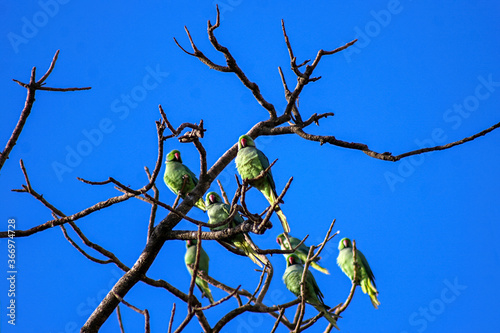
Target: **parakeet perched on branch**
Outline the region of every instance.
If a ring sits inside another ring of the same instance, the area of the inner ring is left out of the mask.
[[[198,182],[196,175],[186,166],[182,164],[181,153],[177,150],[173,150],[167,154],[166,165],[164,176],[164,181],[168,188],[176,195],[181,194],[180,196],[183,200],[187,194],[194,189]],[[205,212],[206,210],[202,197],[194,205]]]
[[[364,293],[369,295],[371,301],[376,310],[380,304],[380,303],[377,297],[378,293],[375,282],[375,277],[365,257],[362,252],[356,249],[356,254],[357,262],[359,265],[358,277],[361,288]],[[337,263],[344,273],[353,281],[354,277],[353,252],[352,244],[350,238],[343,238],[339,243],[338,250],[339,248],[339,254],[337,258]]]
[[[289,236],[290,244],[287,240],[285,234],[279,234],[276,240],[280,246],[282,250],[289,250],[295,248],[299,244],[301,240],[295,237]],[[303,244],[301,244],[294,253],[304,262],[306,262],[310,247]],[[321,272],[325,274],[330,274],[328,270],[317,263],[320,259],[318,256],[315,260],[310,263],[311,267],[312,267]],[[284,254],[286,260],[290,254]]]
[[[195,263],[196,257],[197,244],[197,240],[186,240],[186,252],[184,256],[186,267],[192,277],[193,271],[192,267]],[[212,305],[214,302],[214,300],[207,282],[198,277],[195,278],[195,283],[202,293],[202,297],[207,297]],[[200,248],[200,257],[199,261],[198,270],[203,272],[208,275],[209,265],[209,258],[207,254],[201,246]]]
[[[213,225],[222,222],[228,218],[230,214],[230,206],[222,202],[221,197],[215,192],[208,192],[205,201],[209,218],[209,224]],[[241,250],[255,263],[262,267],[260,255],[255,252],[251,246],[246,240],[242,232],[231,237],[226,241],[232,244],[237,248]],[[228,224],[212,228],[210,229],[213,231],[218,231],[237,226],[244,221],[242,217],[238,212]]]
[[[249,135],[243,135],[239,138],[238,145],[238,151],[236,159],[235,159],[237,170],[243,180],[247,179],[251,185],[259,190],[265,197],[272,206],[277,200],[276,186],[270,169],[261,179],[251,181],[258,176],[270,165],[268,158],[261,151],[257,149],[253,140]],[[290,233],[290,228],[285,216],[278,204],[277,204],[275,210],[279,218],[286,233]]]
[[[329,307],[324,304],[323,299],[323,295],[318,286],[313,275],[310,271],[306,271],[305,290],[304,294],[306,302],[314,306],[318,311],[322,313],[325,317],[335,328],[339,329],[336,323],[336,321],[328,311]],[[299,298],[301,295],[301,281],[304,269],[302,262],[296,254],[290,254],[287,259],[287,267],[283,276],[283,281],[288,289]]]

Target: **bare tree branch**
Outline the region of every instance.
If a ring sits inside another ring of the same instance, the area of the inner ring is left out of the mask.
[[[122,303],[133,310],[140,314],[144,315],[145,319],[145,333],[150,333],[150,320],[149,313],[147,309],[143,310],[140,310],[140,309],[125,301],[124,299],[117,295],[115,295],[119,300]],[[121,316],[118,317],[121,319]],[[120,319],[120,323],[121,325],[121,321]]]
[[[306,281],[309,271],[308,271],[312,256],[313,256],[314,246],[311,246],[309,249],[308,255],[303,267],[303,271],[300,283],[300,303],[297,309],[297,312],[295,316],[296,320],[295,321],[295,327],[294,332],[299,333],[301,324],[305,313],[305,305],[306,299],[305,295],[306,285]]]
[[[200,310],[201,311],[209,309],[223,303],[224,302],[228,300],[234,296],[238,293],[238,289],[242,286],[240,284],[233,292],[217,301],[215,303],[202,307],[197,307],[196,310]],[[199,273],[201,273],[200,271]]]
[[[173,230],[195,204],[209,188],[211,184],[235,157],[237,152],[237,144],[233,144],[210,168],[203,165],[205,151],[199,140],[202,136],[204,130],[200,121],[200,126],[186,123],[175,129],[168,125],[165,113],[160,109],[164,123],[172,132],[171,136],[162,137],[162,140],[179,135],[184,128],[188,127],[193,130],[179,137],[180,142],[193,142],[200,153],[200,172],[203,176],[193,190],[188,194],[175,210],[170,212],[154,229],[148,243],[134,265],[116,284],[89,318],[82,329],[82,332],[96,332],[107,319],[119,302],[116,296],[123,297],[138,282],[143,280],[163,286],[163,282],[151,281],[144,277],[165,242],[170,239],[193,239],[194,235],[202,239],[216,239],[233,233],[253,231],[262,220],[260,216],[250,212],[245,204],[245,194],[248,186],[240,186],[238,191],[244,215],[249,218],[241,226],[218,232],[200,232]],[[246,134],[254,138],[263,135],[296,134],[302,137],[307,136],[303,129],[313,123],[318,124],[320,119],[332,116],[332,113],[314,114],[303,122],[298,109],[297,101],[304,86],[321,78],[312,76],[313,72],[324,55],[334,54],[354,44],[355,40],[331,51],[320,50],[310,65],[305,61],[297,65],[288,37],[283,25],[283,31],[291,57],[292,69],[297,76],[297,84],[289,95],[286,90],[290,91],[282,75],[287,101],[287,105],[282,115],[278,116],[273,105],[264,99],[257,84],[251,82],[239,67],[230,52],[217,41],[214,32],[220,25],[220,14],[217,7],[217,20],[214,26],[208,21],[208,35],[213,47],[226,58],[226,66],[217,65],[203,54],[196,46],[188,30],[185,29],[194,53],[185,52],[197,58],[211,68],[223,72],[233,72],[246,87],[250,89],[256,99],[269,113],[269,118],[254,125]],[[276,306],[270,307],[253,300],[245,305],[239,300],[238,307],[225,314],[212,329],[208,323],[198,317],[204,331],[218,332],[229,322],[244,312],[268,313],[278,319],[282,309],[298,304],[299,300]],[[191,319],[193,315],[202,316],[203,312],[194,306],[177,330],[180,331]],[[177,293],[174,287],[167,284],[166,289],[173,291],[187,302],[192,301],[189,295]],[[292,325],[282,314],[280,321],[289,329],[294,329],[296,325]],[[314,318],[300,322],[297,328],[301,329],[314,322]],[[327,235],[318,253],[331,238]],[[295,121],[295,125],[281,126],[291,120]],[[140,193],[145,198],[154,201],[147,193]],[[236,201],[230,208],[236,211]],[[234,297],[238,299],[240,292],[235,292]],[[272,213],[272,206],[265,213]],[[261,295],[265,293],[262,286]],[[391,155],[388,153],[380,155]],[[357,149],[352,147],[345,148]]]
[[[435,151],[448,149],[465,143],[471,141],[492,131],[500,127],[500,122],[478,133],[457,141],[443,145],[432,147],[419,149],[404,153],[395,156],[388,152],[380,153],[370,150],[366,144],[352,142],[348,142],[337,139],[334,136],[318,135],[309,134],[303,131],[301,127],[296,125],[281,127],[264,129],[262,135],[296,134],[305,139],[311,141],[319,142],[321,145],[328,143],[335,146],[362,151],[367,155],[374,158],[386,161],[396,162],[403,158],[424,153]]]
[[[176,306],[175,302],[174,304],[173,302],[173,306],[172,308],[170,320],[169,319],[168,333],[171,333],[172,329],[173,322],[175,314]]]
[[[106,264],[111,263],[114,261],[112,259],[104,260],[98,259],[89,255],[74,242],[69,236],[64,225],[60,225],[61,230],[62,229],[64,236],[70,243],[73,247],[74,247],[83,255],[88,259],[94,262],[101,264]]]
[[[116,308],[117,317],[120,329],[120,331],[121,333],[125,333],[122,320],[121,315],[120,307],[119,304]]]
[[[209,59],[200,51],[198,49],[193,41],[187,28],[185,28],[187,34],[194,52],[195,53],[190,53],[183,49],[174,37],[174,40],[181,49],[188,54],[196,57],[210,68],[222,72],[234,72],[236,75],[247,88],[249,88],[256,99],[269,113],[271,119],[275,119],[277,117],[274,105],[270,103],[263,97],[257,84],[251,82],[237,64],[234,58],[227,48],[219,44],[215,36],[214,32],[220,25],[220,14],[218,6],[216,6],[217,12],[216,24],[212,25],[209,19],[208,24],[208,31],[209,39],[215,49],[223,54],[226,60],[227,66],[223,66],[217,65]]]
[[[224,190],[224,189],[220,181],[217,178],[217,182],[221,192],[223,198],[225,203],[228,204],[230,204],[229,200],[225,191]]]
[[[201,234],[201,226],[198,227],[197,238],[196,251],[195,262],[192,268],[192,275],[189,289],[188,298],[192,299],[195,283],[199,266],[200,259],[201,253],[201,241],[202,243]],[[193,311],[192,310],[193,305],[190,300],[188,303],[188,312],[190,315]]]
[[[14,79],[12,80],[28,90],[25,105],[22,111],[19,119],[4,149],[0,154],[0,169],[2,168],[5,162],[9,157],[9,155],[13,148],[15,146],[33,106],[35,99],[35,94],[36,90],[65,91],[88,90],[92,87],[76,88],[50,88],[42,86],[52,71],[58,58],[59,50],[57,50],[47,72],[37,81],[35,81],[36,67],[32,68],[29,84],[26,84]]]
[[[16,237],[24,237],[53,227],[59,225],[61,225],[70,221],[75,221],[79,219],[102,209],[127,200],[136,194],[126,193],[124,195],[113,197],[106,200],[102,201],[75,214],[58,219],[52,220],[27,230],[16,230]],[[155,167],[150,182],[137,191],[134,191],[137,195],[145,193],[151,189],[159,173],[163,156],[163,146],[162,141],[164,126],[157,122],[158,146],[158,155]],[[0,233],[0,238],[8,237],[8,232],[6,231]],[[101,183],[111,182],[115,179],[110,178],[108,181]],[[120,185],[126,188],[128,188],[121,184]]]
[[[148,241],[151,235],[154,225],[158,205],[154,202],[152,202],[150,217],[148,225],[147,237],[147,241]],[[159,196],[159,192],[156,186],[153,181],[153,185],[152,187],[154,195],[154,199],[158,202]],[[149,170],[147,166],[146,165],[145,169],[149,182],[151,182],[152,178]]]
[[[277,329],[282,318],[284,314],[284,309],[282,309],[279,311],[279,315],[275,322],[275,324],[273,326],[272,331],[271,329],[270,333],[275,333],[276,329]]]

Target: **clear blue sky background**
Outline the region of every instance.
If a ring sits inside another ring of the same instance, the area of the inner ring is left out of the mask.
[[[224,59],[211,48],[206,35],[206,20],[215,20],[215,2],[150,1],[136,4],[44,0],[0,2],[0,92],[0,142],[4,147],[23,108],[26,91],[10,79],[28,82],[31,68],[36,65],[38,77],[45,72],[56,50],[61,49],[58,63],[46,86],[93,86],[91,91],[64,93],[38,91],[31,117],[0,175],[1,229],[6,230],[8,218],[15,218],[17,229],[26,229],[52,219],[49,211],[29,195],[9,191],[25,183],[18,161],[24,159],[33,187],[66,214],[72,214],[118,193],[112,186],[94,187],[79,182],[76,177],[102,181],[111,176],[137,189],[147,182],[143,167],[153,168],[157,152],[155,120],[159,119],[157,104],[162,104],[174,126],[203,119],[207,130],[204,140],[210,165],[256,122],[269,116],[234,75],[210,70],[196,59],[183,53],[172,41],[175,36],[186,49],[190,46],[183,27],[187,24],[198,47],[219,64]],[[372,265],[380,292],[381,309],[375,310],[360,290],[338,324],[344,332],[492,332],[497,325],[499,259],[500,216],[498,171],[500,131],[461,146],[392,163],[373,159],[360,152],[305,141],[292,136],[258,138],[257,143],[270,159],[280,158],[273,171],[279,190],[292,175],[295,179],[283,206],[296,238],[310,234],[309,242],[319,242],[333,218],[340,233],[326,248],[322,263],[333,273],[329,276],[313,272],[331,307],[345,300],[351,283],[336,266],[337,244],[341,237],[353,237]],[[222,27],[215,32],[221,44],[229,48],[249,78],[259,84],[263,95],[281,112],[286,104],[277,68],[281,65],[291,87],[295,82],[279,23],[283,17],[299,63],[314,57],[319,49],[333,49],[355,38],[360,39],[353,49],[323,59],[315,72],[324,78],[305,87],[299,105],[304,118],[315,112],[334,112],[336,116],[309,128],[310,132],[335,135],[338,139],[367,143],[373,150],[398,154],[431,144],[442,144],[474,134],[500,121],[499,5],[489,1],[478,4],[465,1],[444,4],[433,1],[339,1],[324,3],[226,0],[221,3]],[[7,324],[7,272],[0,280],[0,319],[2,332],[77,332],[122,272],[112,265],[99,265],[84,258],[63,237],[59,227],[25,238],[17,238],[16,327]],[[77,221],[88,238],[113,252],[130,267],[144,248],[150,205],[132,199]],[[151,313],[152,332],[166,332],[173,301],[178,305],[174,324],[177,328],[186,313],[184,303],[163,290],[139,284],[124,299]],[[250,259],[227,254],[217,243],[203,243],[211,258],[211,275],[230,285],[253,290],[260,276]],[[162,278],[186,292],[190,280],[183,263],[184,242],[167,242],[148,273],[151,278]],[[228,332],[269,332],[274,321],[269,315],[243,314],[226,327]],[[275,276],[266,299],[268,305],[293,300],[280,279],[286,264],[281,256],[273,256]],[[198,173],[199,159],[195,147],[172,140],[165,143],[165,150],[181,149],[185,163]],[[143,331],[143,316],[121,307],[127,333]],[[280,231],[278,219],[273,218],[275,227],[265,235],[252,237],[261,248],[276,248],[275,237]],[[233,300],[206,313],[212,326],[237,303]],[[229,194],[235,191],[233,162],[219,177]],[[249,206],[259,212],[267,204],[255,189],[249,195]],[[159,178],[157,184],[163,201],[171,204],[175,198]],[[0,240],[0,267],[7,271],[6,240]],[[103,326],[101,332],[119,331],[115,313]],[[195,209],[189,215],[206,221],[207,216]],[[323,319],[311,332],[322,331],[327,322]],[[201,331],[195,319],[187,331]],[[182,221],[177,229],[193,229],[192,225]],[[212,287],[216,299],[226,295]],[[167,214],[160,208],[158,219]],[[131,95],[130,105],[122,98]]]

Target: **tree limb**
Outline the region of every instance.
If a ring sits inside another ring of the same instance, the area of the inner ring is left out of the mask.
[[[35,94],[36,90],[64,91],[88,90],[92,87],[76,88],[53,88],[43,87],[44,82],[52,72],[59,54],[59,50],[57,50],[47,72],[37,81],[35,81],[36,67],[32,68],[29,84],[26,84],[14,79],[12,80],[28,90],[24,108],[21,113],[20,117],[4,149],[0,154],[0,169],[2,168],[5,162],[9,157],[9,155],[16,143],[22,131],[27,119],[30,114],[35,98]]]

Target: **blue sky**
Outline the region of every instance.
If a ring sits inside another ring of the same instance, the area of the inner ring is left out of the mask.
[[[206,3],[158,1],[136,4],[44,0],[19,2],[5,0],[0,4],[1,100],[0,142],[4,147],[23,107],[27,91],[10,80],[28,81],[31,68],[36,65],[38,77],[47,69],[56,50],[60,49],[58,64],[46,84],[53,87],[93,87],[90,91],[64,93],[40,91],[20,139],[0,173],[1,229],[6,230],[8,219],[15,219],[17,229],[27,229],[52,219],[49,211],[29,195],[9,191],[25,183],[18,161],[23,158],[33,187],[66,214],[72,214],[118,193],[112,186],[94,187],[79,182],[76,177],[99,181],[112,177],[137,189],[146,183],[143,167],[153,168],[157,151],[155,122],[159,117],[157,106],[161,103],[173,125],[203,119],[207,132],[203,141],[210,165],[256,122],[267,118],[267,113],[233,74],[216,72],[179,50],[172,37],[190,49],[184,28],[186,24],[199,48],[219,64],[225,60],[210,45],[206,35],[207,19],[215,21],[215,3],[221,5],[222,27],[215,32],[221,44],[228,47],[248,77],[259,85],[263,96],[281,112],[286,104],[277,68],[282,67],[290,87],[295,84],[279,21],[283,18],[298,61],[314,58],[319,49],[333,49],[359,37],[358,43],[349,51],[323,58],[315,73],[324,78],[305,87],[300,99],[300,109],[304,118],[315,112],[332,112],[336,115],[308,128],[313,133],[334,135],[341,140],[366,143],[373,150],[398,154],[425,146],[451,142],[488,128],[500,120],[499,5],[492,1],[477,3],[462,1],[445,4],[432,1],[311,2],[255,2],[236,0]],[[373,159],[358,151],[311,143],[294,136],[262,137],[255,141],[271,160],[280,159],[272,170],[279,190],[292,175],[295,179],[282,207],[297,238],[309,234],[309,242],[320,242],[333,218],[340,233],[325,249],[322,263],[333,273],[329,276],[314,272],[327,304],[333,306],[345,300],[351,283],[336,266],[337,244],[342,237],[353,238],[368,259],[377,279],[381,307],[375,311],[360,289],[338,323],[343,332],[456,332],[491,331],[496,325],[496,306],[500,293],[494,286],[494,277],[500,273],[498,175],[500,132],[493,132],[470,143],[449,150],[417,156],[394,163]],[[8,282],[0,279],[0,323],[2,332],[77,332],[122,272],[112,265],[99,265],[84,258],[64,238],[58,227],[16,241],[18,274],[16,282],[17,326],[7,324]],[[114,252],[125,264],[132,266],[145,244],[150,205],[131,199],[76,222],[91,240]],[[151,313],[152,332],[166,332],[173,301],[178,305],[174,325],[179,326],[186,312],[184,303],[164,291],[138,283],[124,299]],[[229,285],[254,289],[259,277],[251,260],[226,253],[218,244],[203,243],[211,259],[211,275]],[[187,293],[190,279],[183,263],[184,242],[167,242],[148,273],[150,277],[164,279]],[[243,314],[226,327],[229,332],[270,332],[274,320],[270,316]],[[265,302],[275,304],[293,300],[280,279],[286,264],[281,256],[273,256],[275,276]],[[194,145],[166,141],[164,150],[181,149],[185,164],[198,173],[199,159]],[[126,331],[139,332],[143,330],[143,316],[121,307]],[[278,220],[273,218],[275,227],[263,236],[251,235],[260,248],[276,248],[275,237],[280,233]],[[235,192],[235,168],[232,162],[219,178],[229,193]],[[231,301],[206,313],[213,326],[236,302]],[[249,192],[248,203],[257,213],[267,205],[256,189]],[[160,199],[170,205],[175,198],[159,178]],[[118,324],[114,313],[103,326],[101,332],[118,332]],[[7,276],[7,244],[3,238],[0,257]],[[323,318],[311,332],[321,332],[327,324]],[[189,215],[206,221],[206,215],[194,209]],[[200,331],[194,319],[187,331]],[[177,229],[194,228],[184,220]],[[215,299],[226,294],[212,288]],[[166,211],[158,210],[158,218],[164,218]]]

